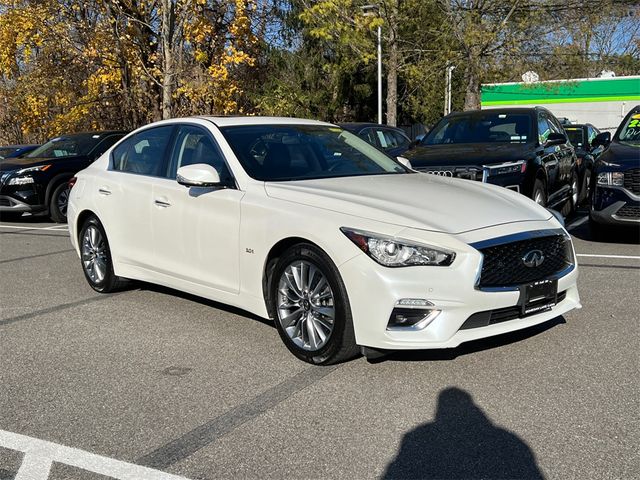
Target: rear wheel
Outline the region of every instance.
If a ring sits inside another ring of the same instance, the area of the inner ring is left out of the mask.
[[[312,364],[332,364],[347,360],[358,354],[353,327],[351,312],[345,287],[337,269],[329,257],[321,249],[309,244],[299,244],[290,248],[277,261],[270,278],[269,299],[277,330],[288,349],[298,358]]]
[[[50,201],[50,216],[52,220],[58,223],[66,223],[67,219],[67,211],[70,189],[67,183],[65,182],[57,186],[53,192]]]
[[[79,235],[79,241],[81,257],[81,261],[85,277],[92,288],[101,293],[109,293],[122,288],[127,283],[126,279],[116,276],[113,269],[112,258],[107,237],[103,227],[96,217],[92,216],[86,220],[81,229]]]
[[[591,180],[591,174],[592,176],[591,170],[587,168],[584,173],[583,185],[582,192],[582,202],[584,203],[588,202],[590,198]]]
[[[566,217],[575,211],[578,205],[579,197],[579,182],[577,174],[573,172],[571,177],[570,186],[570,195],[565,204],[563,208],[561,213]]]

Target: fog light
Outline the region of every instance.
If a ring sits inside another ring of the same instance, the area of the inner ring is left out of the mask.
[[[394,308],[388,321],[387,330],[422,330],[434,320],[441,311],[434,308],[429,308],[434,306],[431,302],[420,299],[403,299],[397,302],[398,307]]]

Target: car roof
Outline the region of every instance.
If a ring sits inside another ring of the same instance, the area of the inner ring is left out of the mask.
[[[15,144],[13,145],[0,145],[0,148],[23,148],[36,147],[40,145],[36,144]]]
[[[73,138],[92,137],[96,138],[114,134],[120,134],[124,135],[128,133],[127,131],[119,130],[107,130],[103,131],[99,131],[81,132],[66,134],[59,135],[51,138],[49,141],[56,139],[63,138]]]
[[[496,108],[491,108],[475,110],[459,111],[453,112],[448,115],[452,117],[455,116],[472,115],[488,113],[532,113],[539,110],[543,110],[549,112],[546,108],[537,106],[535,107],[518,107]]]
[[[171,119],[174,121],[181,121],[192,119],[205,119],[210,121],[219,127],[253,125],[312,125],[335,126],[334,124],[315,120],[285,117],[251,116],[202,116],[198,117],[192,117]]]
[[[400,128],[389,125],[380,124],[371,122],[348,122],[344,123],[339,123],[338,125],[346,130],[354,131],[359,130],[366,128],[384,128],[398,131],[403,132]]]

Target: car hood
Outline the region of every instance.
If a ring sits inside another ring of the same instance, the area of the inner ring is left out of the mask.
[[[624,168],[640,167],[640,144],[633,144],[622,142],[612,142],[599,158],[603,162],[618,165]]]
[[[506,144],[489,143],[485,144],[457,144],[435,145],[420,145],[405,153],[404,157],[408,158],[415,168],[437,166],[476,165],[480,166],[484,164],[499,163],[520,160],[532,155],[534,148],[532,144]]]
[[[28,157],[20,158],[8,158],[0,160],[0,171],[10,171],[41,165],[47,163],[61,163],[69,161],[73,161],[86,158],[83,156],[69,156],[65,157],[50,157],[32,158]]]
[[[552,216],[547,210],[521,195],[503,188],[463,179],[446,178],[416,173],[366,176],[284,182],[266,182],[265,189],[270,197],[400,226],[455,234],[506,223],[547,220]]]

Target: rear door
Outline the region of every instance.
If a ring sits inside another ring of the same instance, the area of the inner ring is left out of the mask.
[[[184,123],[178,126],[163,177],[154,183],[151,213],[154,248],[157,260],[154,268],[159,272],[177,279],[236,294],[239,289],[239,254],[240,202],[244,193],[238,190],[222,153],[211,133],[204,126]],[[202,163],[214,166],[225,186],[213,188],[186,187],[177,183],[175,176],[179,167]]]
[[[98,174],[93,186],[96,190],[95,195],[98,214],[105,228],[112,252],[118,262],[145,268],[151,269],[155,263],[151,223],[153,185],[158,179],[165,166],[165,155],[174,129],[174,125],[165,125],[144,130],[130,137],[115,148],[111,154],[109,169]]]

